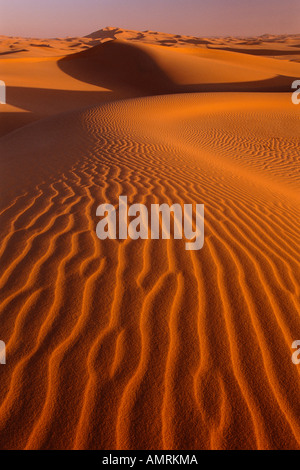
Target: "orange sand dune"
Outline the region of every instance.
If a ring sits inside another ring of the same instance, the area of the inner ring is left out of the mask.
[[[258,37],[200,37],[166,33],[147,30],[142,32],[133,30],[128,30],[116,27],[107,27],[82,37],[52,38],[48,39],[30,38],[0,36],[0,56],[13,57],[27,57],[31,56],[40,57],[47,57],[56,56],[60,54],[67,55],[98,45],[107,41],[116,40],[125,40],[131,43],[139,43],[159,45],[172,48],[185,48],[189,46],[199,49],[204,49],[212,47],[231,48],[241,52],[245,51],[254,54],[280,58],[296,59],[300,58],[300,34],[273,36],[275,35],[265,35]]]
[[[300,116],[298,107],[292,104],[290,93],[280,92],[299,71],[299,63],[231,52],[145,45],[117,39],[65,58],[1,59],[7,83],[12,80],[12,89],[22,87],[16,76],[17,70],[29,95],[8,94],[8,106],[16,106],[15,115],[34,113],[31,123],[0,137],[1,199],[0,205],[1,245],[0,338],[7,344],[7,365],[0,365],[0,449],[300,449],[300,386],[299,367],[291,362],[291,342],[300,338],[299,173]],[[99,240],[96,235],[96,207],[106,201],[117,206],[119,195],[127,195],[129,203],[205,203],[205,244],[201,251],[185,251],[185,240]]]
[[[65,56],[63,45],[57,58],[36,56],[21,58],[0,58],[1,79],[7,83],[7,105],[1,107],[0,122],[0,136],[17,128],[46,116],[77,109],[92,105],[120,99],[161,94],[207,91],[290,91],[292,82],[300,76],[300,64],[292,62],[266,58],[231,52],[194,47],[174,48],[121,40],[117,40],[104,43],[85,51]]]

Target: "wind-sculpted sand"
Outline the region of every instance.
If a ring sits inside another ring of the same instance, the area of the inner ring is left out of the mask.
[[[29,449],[300,449],[300,369],[291,362],[291,343],[300,337],[299,294],[300,261],[299,256],[299,176],[300,114],[285,86],[300,73],[300,64],[251,55],[247,63],[244,54],[212,50],[204,57],[196,51],[129,44],[116,40],[64,59],[39,62],[39,71],[47,64],[62,81],[61,89],[72,82],[77,108],[60,100],[63,109],[41,110],[35,121],[0,138],[2,200],[0,210],[1,236],[1,292],[0,333],[7,346],[7,364],[0,367],[0,448]],[[96,206],[105,202],[117,205],[119,195],[127,195],[129,203],[205,204],[205,243],[201,251],[185,251],[185,240],[99,240],[96,235]],[[108,88],[113,96],[92,106],[85,100],[89,87]],[[11,67],[24,67],[25,77],[27,62],[11,62]],[[31,96],[34,103],[35,84]]]

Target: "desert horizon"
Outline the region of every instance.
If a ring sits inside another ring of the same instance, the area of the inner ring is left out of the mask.
[[[5,347],[6,361],[0,364],[0,449],[167,450],[300,450],[300,376],[295,344],[300,338],[300,235],[300,106],[292,96],[300,86],[300,34],[209,36],[184,35],[107,26],[83,36],[44,38],[0,35],[0,79],[5,83],[6,101],[0,105],[1,245],[0,342]],[[183,216],[185,230],[179,232],[174,213],[154,226],[155,236],[148,236],[149,223],[142,234],[142,218],[130,227],[130,217],[138,211],[153,215],[152,207],[164,204],[168,207],[177,206],[180,224]],[[205,243],[191,244],[196,222],[188,219],[188,206],[205,209],[200,232]],[[100,217],[111,210],[108,232],[96,228]],[[126,202],[126,213],[121,213],[122,196]],[[163,236],[169,219],[170,229]]]

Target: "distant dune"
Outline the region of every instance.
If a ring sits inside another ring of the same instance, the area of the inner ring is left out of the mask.
[[[0,367],[0,449],[300,449],[299,370],[291,361],[293,340],[300,339],[299,293],[300,263],[299,253],[300,109],[291,102],[291,82],[300,78],[300,67],[289,50],[300,50],[300,36],[245,38],[202,38],[105,28],[82,38],[43,40],[2,37],[1,77],[7,84],[7,105],[1,105],[0,163],[2,196],[0,204],[1,242],[0,338],[7,344],[7,364]],[[202,251],[186,252],[184,240],[99,240],[96,235],[96,206],[105,202],[117,205],[119,195],[127,195],[129,203],[205,203],[205,242]],[[265,54],[266,49],[288,54]]]
[[[290,91],[292,81],[300,76],[300,64],[292,60],[280,60],[268,57],[209,48],[205,45],[194,45],[191,38],[180,37],[184,47],[167,47],[161,45],[161,33],[140,33],[120,30],[116,28],[106,28],[90,35],[100,38],[96,46],[82,49],[83,42],[91,39],[72,38],[61,40],[35,40],[36,44],[43,47],[35,47],[33,39],[4,38],[0,43],[5,52],[1,60],[1,78],[7,82],[9,100],[7,105],[1,107],[0,122],[0,135],[46,116],[87,106],[120,99],[151,95],[190,92],[259,91]],[[213,40],[221,48],[237,42],[231,38]],[[286,37],[287,49],[291,48],[292,37]],[[279,45],[284,45],[280,36]],[[10,46],[18,48],[7,50]]]
[[[33,52],[35,56],[54,56],[60,53],[65,55],[80,51],[110,40],[125,40],[129,42],[149,44],[180,48],[190,46],[200,49],[207,48],[218,48],[225,49],[226,47],[245,52],[261,54],[260,50],[265,52],[262,54],[273,57],[282,55],[291,56],[297,55],[296,59],[300,60],[300,34],[294,35],[282,35],[278,36],[266,35],[257,38],[241,37],[203,37],[189,36],[151,31],[141,31],[126,30],[116,27],[107,27],[82,37],[75,37],[44,39],[12,37],[0,36],[0,54],[17,53],[21,57],[29,57]],[[38,51],[34,50],[35,47],[48,48],[48,50]]]

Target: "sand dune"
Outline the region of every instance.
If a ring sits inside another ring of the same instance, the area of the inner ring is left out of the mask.
[[[27,57],[32,55],[41,57],[48,56],[66,55],[96,46],[107,41],[116,40],[124,40],[130,43],[139,43],[157,45],[174,48],[185,48],[189,46],[199,49],[213,48],[215,47],[240,49],[246,51],[273,57],[287,56],[289,52],[291,56],[296,54],[298,59],[300,58],[300,34],[275,36],[269,34],[258,37],[200,37],[166,33],[153,31],[141,31],[127,30],[116,27],[106,27],[82,37],[52,38],[48,39],[32,38],[10,37],[0,35],[0,55],[8,56]]]
[[[292,82],[300,76],[300,64],[293,62],[248,55],[229,51],[205,49],[196,47],[172,48],[140,42],[133,42],[118,39],[98,45],[88,50],[65,56],[64,41],[56,57],[39,57],[34,51],[27,57],[0,58],[1,78],[7,85],[7,105],[1,107],[0,122],[0,136],[19,127],[47,116],[105,102],[141,96],[187,92],[262,91],[290,91]]]
[[[300,449],[299,393],[300,389],[299,370],[291,361],[291,343],[300,336],[299,297],[300,262],[299,257],[299,109],[291,103],[290,93],[280,92],[299,71],[299,64],[232,52],[162,47],[117,39],[65,58],[32,61],[13,58],[3,64],[17,86],[16,70],[20,71],[29,94],[26,99],[15,95],[14,104],[37,120],[0,138],[2,200],[0,205],[1,237],[1,339],[7,341],[7,365],[0,368],[0,448],[32,449]],[[205,203],[205,245],[201,251],[186,252],[184,240],[99,240],[96,236],[96,207],[105,201],[117,205],[119,195],[128,195],[128,203]],[[49,112],[46,100],[39,104],[37,85],[56,97]]]

